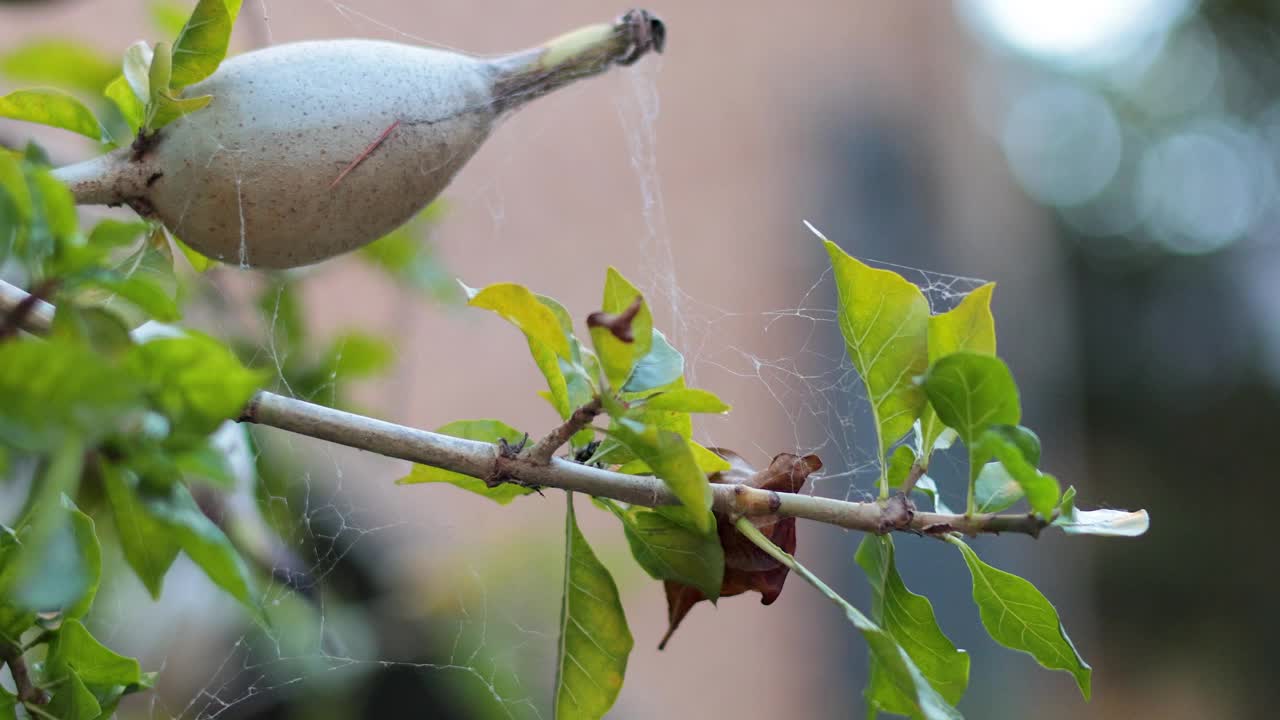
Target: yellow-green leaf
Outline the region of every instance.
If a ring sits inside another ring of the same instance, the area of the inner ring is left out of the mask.
[[[158,97],[169,92],[172,69],[172,53],[170,45],[164,42],[160,42],[155,45],[150,66],[148,72],[149,102],[155,103]]]
[[[589,321],[591,339],[606,379],[611,388],[618,389],[624,386],[640,359],[648,355],[653,344],[653,326],[651,312],[641,293],[615,269],[610,267],[607,272],[605,287],[602,302],[602,313],[615,316],[627,312],[638,300],[640,304],[630,323],[630,342],[616,335],[610,328]]]
[[[625,418],[615,418],[609,432],[635,456],[647,464],[658,478],[662,479],[680,500],[683,506],[685,524],[705,533],[710,531],[713,525],[713,518],[711,514],[712,494],[709,481],[697,462],[686,438],[679,433]]]
[[[205,256],[184,243],[176,236],[171,236],[174,242],[195,271],[201,274],[217,264],[217,261]]]
[[[613,705],[622,686],[629,654],[634,644],[614,582],[609,572],[596,557],[577,525],[573,505],[573,493],[569,492],[567,498],[564,587],[560,623],[560,637],[558,646],[554,716],[558,720],[595,720],[604,716]]]
[[[995,283],[987,283],[971,292],[953,310],[930,317],[928,328],[928,356],[930,364],[949,354],[961,351],[967,351],[994,355],[996,351],[996,337],[993,316],[990,305]],[[930,457],[946,427],[931,407],[926,406],[920,418],[920,443],[922,464],[927,467]]]
[[[633,557],[650,576],[658,580],[670,580],[695,587],[712,601],[718,599],[724,575],[724,553],[717,534],[695,532],[659,512],[637,507],[625,509],[612,500],[598,499],[597,503],[615,515],[622,523]]]
[[[539,300],[537,296],[525,287],[514,283],[497,283],[477,291],[467,287],[470,306],[492,311],[515,325],[528,337],[548,347],[560,358],[571,359],[569,343],[565,333],[553,311]]]
[[[850,359],[865,384],[878,433],[880,465],[883,473],[885,453],[890,446],[909,431],[925,406],[925,395],[914,379],[928,368],[927,339],[929,311],[927,300],[916,286],[894,272],[872,268],[851,257],[838,246],[823,238],[832,263],[839,294],[838,320]]]
[[[648,397],[644,401],[645,406],[652,410],[661,410],[690,413],[707,413],[720,414],[728,412],[731,408],[712,392],[699,389],[683,388],[658,393]]]
[[[607,269],[602,305],[602,311],[615,314],[625,311],[637,298],[644,299],[640,291],[618,271],[612,266]],[[647,302],[643,302],[632,323],[632,332],[635,338],[632,344],[635,359],[639,359],[648,353],[651,347],[653,324],[652,315]]]
[[[140,101],[124,76],[120,75],[110,82],[104,90],[104,95],[114,103],[129,126],[132,134],[136,135],[144,122],[145,106]]]
[[[856,561],[870,579],[873,595],[873,618],[906,652],[933,688],[950,704],[955,705],[963,695],[968,683],[970,656],[962,650],[957,650],[938,625],[932,606],[928,599],[909,590],[896,569],[894,545],[891,536],[866,535],[856,554]],[[873,655],[870,677],[866,694],[869,702],[885,712],[909,715],[913,710],[913,700],[905,695],[888,677]]]
[[[89,44],[59,39],[38,39],[27,42],[0,58],[0,72],[15,82],[43,84],[98,93],[118,71],[115,64],[95,50]]]
[[[400,485],[427,483],[447,483],[505,505],[518,497],[533,492],[531,488],[512,483],[504,483],[490,488],[482,479],[438,468],[422,465],[414,465],[410,474],[396,481]],[[522,439],[523,433],[498,420],[483,419],[454,421],[435,430],[442,435],[493,443],[503,440],[515,445]]]
[[[174,43],[171,88],[180,89],[205,79],[214,72],[225,57],[229,44],[233,18],[225,0],[200,0]]]
[[[972,576],[974,601],[978,605],[982,622],[993,639],[1004,646],[1030,654],[1044,667],[1072,673],[1086,701],[1090,695],[1091,668],[1082,658],[1067,635],[1055,609],[1039,590],[1027,580],[984,563],[969,546],[957,537],[947,536],[947,540],[960,550]]]
[[[122,63],[123,75],[137,100],[143,104],[150,102],[151,94],[149,75],[153,56],[153,52],[150,46],[144,41],[137,41],[126,50]]]
[[[165,93],[161,93],[156,96],[153,114],[149,127],[153,130],[158,129],[185,115],[203,108],[212,100],[212,95],[205,95],[189,98],[175,98]]]
[[[0,117],[41,124],[72,131],[99,141],[103,137],[102,129],[92,112],[76,98],[62,91],[46,88],[14,91],[0,98]]]

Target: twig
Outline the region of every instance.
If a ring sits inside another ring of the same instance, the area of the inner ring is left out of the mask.
[[[496,444],[458,438],[399,425],[262,391],[252,398],[239,420],[271,427],[386,456],[482,478],[499,474],[526,485],[576,491],[646,507],[680,504],[664,481],[652,476],[638,476],[614,472],[556,457],[541,463],[526,455],[503,459]],[[712,483],[713,509],[726,514],[773,514],[807,519],[869,533],[884,532],[882,506],[876,502],[857,502]],[[971,516],[915,512],[908,523],[893,529],[935,536],[957,531],[968,535],[1009,532],[1037,536],[1050,522],[1030,514],[1012,515],[975,514]],[[23,328],[33,332],[47,332],[52,316],[51,307],[49,312],[29,315]],[[27,294],[0,280],[0,312]]]
[[[911,467],[902,484],[902,493],[909,497],[920,478],[925,475],[927,468],[916,461]]]
[[[47,693],[33,683],[24,657],[21,648],[12,643],[4,642],[0,644],[0,660],[9,667],[14,683],[19,702],[35,705],[43,705],[50,701]]]
[[[549,463],[555,451],[567,443],[577,433],[588,426],[602,411],[601,399],[597,398],[575,410],[567,420],[540,440],[525,454],[530,461],[544,465]]]

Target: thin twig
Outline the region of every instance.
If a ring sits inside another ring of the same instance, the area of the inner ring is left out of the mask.
[[[42,689],[35,685],[31,678],[24,656],[20,647],[12,643],[2,642],[0,646],[0,660],[9,667],[16,691],[18,702],[41,706],[49,701],[49,695]]]
[[[504,459],[497,445],[425,431],[261,391],[254,396],[238,420],[268,426],[370,452],[480,478],[500,476],[531,486],[569,490],[648,507],[679,504],[679,500],[659,477],[622,474],[554,457],[547,462],[537,462],[526,455]],[[713,508],[722,513],[771,514],[801,518],[869,533],[885,533],[883,509],[878,502],[850,502],[835,499],[712,483]],[[892,529],[934,536],[958,531],[967,535],[1008,532],[1037,536],[1050,522],[1030,514],[993,515],[989,514],[959,515],[915,512],[907,524]],[[46,305],[51,312],[32,313],[23,328],[33,332],[48,332],[53,308]],[[0,311],[25,297],[26,293],[0,280]]]
[[[597,398],[575,410],[565,422],[546,435],[527,451],[526,457],[536,463],[545,464],[549,463],[556,450],[568,443],[573,436],[591,424],[594,419],[602,412],[602,401]]]
[[[925,475],[927,468],[916,461],[911,467],[902,484],[902,493],[909,497],[920,478]]]

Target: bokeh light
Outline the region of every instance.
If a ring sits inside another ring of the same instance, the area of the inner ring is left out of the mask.
[[[1076,0],[1072,2],[1029,2],[1025,0],[965,0],[960,4],[968,20],[985,35],[1011,49],[1053,63],[1078,67],[1103,65],[1124,60],[1152,41],[1158,41],[1164,30],[1188,10],[1189,0]]]

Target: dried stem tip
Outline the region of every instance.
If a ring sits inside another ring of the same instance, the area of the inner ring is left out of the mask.
[[[556,37],[537,48],[519,52],[496,61],[495,97],[502,110],[515,107],[578,79],[602,72],[612,65],[631,65],[651,51],[661,53],[665,47],[666,31],[664,23],[646,10],[634,9],[627,12],[614,22],[587,26]]]

